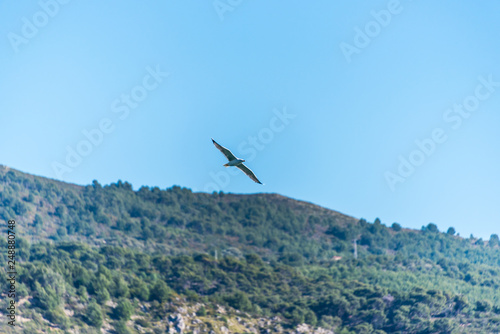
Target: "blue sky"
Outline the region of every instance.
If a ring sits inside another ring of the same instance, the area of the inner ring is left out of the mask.
[[[89,184],[95,179],[104,184],[126,179],[137,189],[143,185],[165,188],[178,184],[199,191],[219,190],[236,193],[274,192],[320,205],[371,221],[378,217],[388,226],[395,222],[415,229],[434,221],[442,231],[452,226],[463,236],[475,235],[487,239],[493,233],[500,233],[500,179],[497,175],[500,158],[500,45],[498,41],[500,3],[482,1],[478,4],[418,0],[350,2],[316,1],[265,2],[240,0],[200,1],[96,1],[66,0],[18,1],[0,1],[0,120],[1,124],[0,163],[23,171],[78,184]],[[211,137],[244,159],[265,185],[257,185],[243,175],[222,167],[226,159],[212,146]]]

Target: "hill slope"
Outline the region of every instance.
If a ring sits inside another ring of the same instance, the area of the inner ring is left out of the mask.
[[[144,187],[135,192],[129,183],[118,182],[104,187],[97,183],[83,187],[30,175],[4,167],[0,167],[0,217],[5,228],[7,220],[16,219],[18,273],[17,293],[19,324],[27,334],[52,327],[74,332],[93,332],[98,328],[108,331],[158,333],[183,323],[185,332],[209,330],[217,332],[234,332],[256,330],[312,331],[319,326],[325,331],[367,333],[400,332],[419,333],[442,332],[494,332],[500,330],[500,253],[498,237],[494,236],[488,241],[456,237],[451,229],[448,234],[439,232],[434,224],[429,224],[420,231],[404,229],[397,224],[387,227],[378,220],[369,223],[308,203],[273,194],[238,195],[193,193],[188,189],[176,187],[165,190]],[[357,242],[357,259],[353,253],[353,239]],[[0,249],[7,250],[7,243],[1,238]],[[6,280],[6,270],[1,268],[0,279]],[[0,256],[5,264],[7,252],[3,250]],[[8,329],[4,316],[0,325]]]

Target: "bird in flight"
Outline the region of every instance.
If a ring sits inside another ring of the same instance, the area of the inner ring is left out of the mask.
[[[216,148],[223,153],[226,158],[227,158],[229,162],[223,165],[226,167],[230,166],[234,166],[240,169],[255,182],[259,184],[262,184],[257,178],[253,172],[245,165],[242,163],[246,161],[245,160],[236,158],[229,149],[226,148],[220,145],[212,139],[212,141]]]

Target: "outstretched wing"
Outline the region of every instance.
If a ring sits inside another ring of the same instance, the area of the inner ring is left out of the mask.
[[[246,166],[242,163],[241,163],[235,166],[241,170],[255,182],[261,184],[262,184],[257,178],[253,172]]]
[[[230,150],[220,145],[216,142],[215,142],[212,137],[212,140],[217,149],[221,151],[229,161],[231,161],[237,159],[232,153]]]

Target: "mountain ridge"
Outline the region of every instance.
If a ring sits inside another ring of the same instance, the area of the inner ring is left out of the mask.
[[[486,242],[481,239],[458,237],[452,229],[443,234],[432,222],[420,230],[404,229],[398,223],[387,227],[378,219],[368,222],[304,201],[300,201],[277,194],[258,194],[194,193],[189,189],[176,186],[162,190],[157,187],[142,187],[134,191],[130,183],[121,181],[103,186],[96,181],[89,185],[81,186],[31,175],[10,168],[0,167],[0,220],[16,219],[16,245],[20,271],[18,293],[23,302],[19,309],[25,333],[47,332],[49,327],[61,332],[92,333],[102,329],[105,333],[130,333],[130,328],[139,333],[161,333],[172,330],[188,333],[237,333],[246,322],[248,331],[280,331],[288,333],[468,333],[500,331],[500,241],[495,234]],[[0,280],[6,279],[6,268],[0,268]],[[7,249],[6,241],[0,238],[0,249]],[[5,263],[7,257],[4,251],[0,256]],[[241,320],[241,313],[247,314],[245,322]],[[219,306],[224,308],[224,315],[218,311]],[[172,317],[172,324],[163,320]]]

